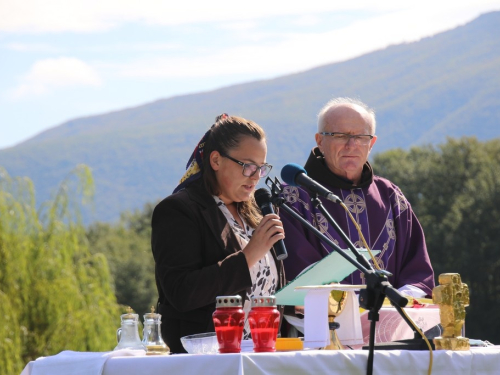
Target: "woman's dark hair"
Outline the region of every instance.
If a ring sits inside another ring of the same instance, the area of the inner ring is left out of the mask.
[[[215,172],[210,165],[210,155],[213,151],[217,151],[221,153],[229,154],[231,150],[239,146],[241,140],[245,137],[252,137],[259,141],[265,140],[265,134],[262,128],[254,122],[237,116],[228,116],[217,121],[212,128],[203,150],[203,180],[205,187],[210,194],[218,196],[221,192],[217,181]],[[259,210],[252,195],[250,200],[237,203],[238,210],[245,220],[251,227],[255,228],[262,218]]]

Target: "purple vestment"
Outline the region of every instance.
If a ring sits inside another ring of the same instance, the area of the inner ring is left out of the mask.
[[[433,271],[427,251],[423,230],[410,205],[399,188],[388,180],[374,175],[369,163],[365,164],[360,184],[353,186],[351,182],[333,174],[325,165],[316,147],[307,162],[305,168],[309,176],[340,197],[358,223],[370,249],[381,251],[375,256],[380,267],[392,273],[388,280],[396,289],[408,284],[418,287],[431,296],[435,284]],[[321,259],[332,251],[329,245],[321,241],[309,230],[282,209],[279,213],[285,229],[285,240],[288,256],[284,261],[285,271],[288,280],[292,280],[307,266]],[[283,195],[286,203],[342,249],[347,249],[347,246],[319,210],[313,206],[308,193],[302,188],[285,185]],[[356,247],[364,247],[355,227],[342,206],[320,197],[324,207]],[[342,281],[351,284],[364,284],[358,270]]]

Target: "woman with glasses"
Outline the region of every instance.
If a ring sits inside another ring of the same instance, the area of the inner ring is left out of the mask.
[[[260,178],[267,176],[273,166],[266,163],[267,148],[265,134],[261,127],[252,121],[224,114],[217,118],[215,123],[204,136],[196,147],[187,165],[187,170],[179,185],[172,194],[157,205],[152,216],[152,248],[155,261],[155,274],[159,297],[157,310],[162,316],[162,336],[173,353],[185,353],[180,341],[181,337],[191,334],[214,331],[212,317],[217,296],[240,294],[245,302],[244,309],[247,313],[250,309],[249,297],[272,295],[285,283],[282,262],[277,260],[273,247],[275,242],[284,238],[282,223],[276,214],[262,216],[255,203],[254,192]],[[245,324],[244,339],[249,335],[249,324]]]

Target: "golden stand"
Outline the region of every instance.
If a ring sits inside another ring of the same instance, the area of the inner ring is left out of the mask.
[[[447,273],[439,275],[439,285],[434,288],[432,294],[433,302],[439,305],[441,324],[443,328],[443,335],[433,339],[436,350],[470,350],[469,339],[461,336],[461,332],[465,319],[465,307],[469,305],[469,290],[467,284],[462,283],[459,273]]]

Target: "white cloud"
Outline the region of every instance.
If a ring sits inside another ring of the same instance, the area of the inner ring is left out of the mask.
[[[252,21],[244,21],[240,22],[228,22],[222,23],[220,24],[220,28],[225,29],[232,31],[243,32],[249,32],[256,27],[256,22]]]
[[[48,32],[57,32],[70,31],[83,32],[98,31],[108,29],[115,25],[109,19],[110,12],[106,14],[105,10],[94,1],[88,1],[88,7],[85,7],[85,1],[79,0],[68,1],[60,0],[48,0],[44,1],[34,0],[13,1],[3,0],[0,4],[0,30],[7,32],[35,33]],[[103,17],[103,11],[106,16]]]
[[[96,52],[128,52],[132,53],[141,52],[169,52],[177,50],[183,46],[179,43],[173,43],[151,42],[133,43],[127,42],[129,43],[117,43],[97,45],[82,47],[81,46],[81,50],[85,51]]]
[[[20,85],[12,91],[12,97],[18,99],[31,96],[43,95],[58,89],[79,86],[97,86],[101,85],[101,79],[95,70],[86,63],[78,59],[69,57],[60,57],[60,58],[40,60],[33,64],[29,72],[22,77]]]
[[[58,48],[52,45],[40,43],[16,43],[12,43],[4,44],[3,47],[10,50],[18,52],[49,52],[51,53],[60,51]]]
[[[415,41],[470,21],[480,14],[457,2],[453,9],[436,5],[431,13],[426,7],[408,7],[357,21],[344,27],[325,32],[288,33],[280,35],[280,43],[262,43],[270,34],[260,31],[249,34],[244,43],[234,46],[226,46],[222,49],[210,50],[211,49],[200,50],[190,56],[178,54],[168,57],[138,59],[113,66],[112,71],[120,76],[146,78],[160,78],[164,79],[184,77],[206,77],[250,74],[254,76],[268,77],[301,71],[324,64],[346,60],[373,51],[384,48],[389,45]]]
[[[296,20],[295,20],[294,24],[301,27],[313,26],[316,25],[321,22],[319,17],[314,15],[302,15]]]
[[[439,7],[452,10],[465,4],[469,9],[490,8],[498,4],[498,0],[448,0],[444,1],[424,0],[417,2],[408,2],[397,0],[374,1],[370,0],[359,0],[354,2],[323,0],[311,0],[306,2],[278,0],[255,0],[245,3],[232,0],[187,0],[180,2],[157,0],[28,0],[17,1],[0,0],[0,30],[7,32],[35,33],[72,31],[79,32],[98,32],[116,27],[124,23],[131,22],[164,25],[192,24],[200,22],[238,22],[288,15],[304,16],[319,15],[329,12],[351,11],[378,12],[417,8],[424,9],[431,14]],[[314,19],[304,18],[308,23]]]
[[[75,31],[80,32],[89,32],[106,30],[127,22],[141,22],[153,24],[169,25],[190,24],[200,22],[229,22],[258,19],[264,17],[287,15],[294,15],[346,9],[360,9],[370,4],[370,0],[358,1],[353,5],[327,0],[313,0],[306,3],[284,1],[254,0],[247,5],[231,0],[213,0],[209,2],[202,0],[188,0],[181,2],[158,0],[44,0],[28,0],[16,1],[0,0],[0,30],[8,32],[26,32],[30,33]]]

